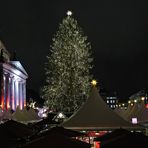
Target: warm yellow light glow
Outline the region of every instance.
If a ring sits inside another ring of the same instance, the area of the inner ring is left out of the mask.
[[[141,97],[141,100],[144,101],[146,99],[143,97]]]
[[[59,113],[59,118],[62,118],[63,116],[63,114],[61,113]]]
[[[131,102],[132,101],[128,101],[129,105]]]
[[[93,86],[96,86],[97,82],[96,80],[92,80],[91,83]]]
[[[64,120],[65,116],[64,114],[60,112],[61,113],[58,113],[57,117],[58,119],[62,119],[63,118]]]
[[[135,104],[137,101],[138,100],[134,100]]]
[[[72,14],[72,12],[68,10],[67,13],[68,16],[71,16]]]
[[[133,103],[131,103],[131,106],[133,106]]]

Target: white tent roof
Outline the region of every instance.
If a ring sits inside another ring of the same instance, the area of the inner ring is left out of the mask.
[[[126,118],[127,118],[127,120],[131,121],[132,118],[137,118],[138,122],[138,123],[143,122],[147,122],[148,120],[148,110],[145,106],[145,105],[144,101],[143,101],[139,103],[135,103],[133,108],[129,114]]]
[[[28,117],[21,111],[19,107],[17,107],[16,110],[12,115],[12,119],[19,122],[28,120]]]
[[[123,118],[128,121],[132,121],[130,119],[130,116],[132,112],[133,108],[135,108],[135,106],[131,106],[129,103],[127,109],[116,108],[114,111]]]
[[[74,114],[66,121],[61,125],[65,127],[66,128],[73,129],[77,129],[81,130],[86,129],[90,130],[101,129],[107,129],[126,128],[136,128],[136,126],[126,121],[112,110],[107,105],[103,100],[99,94],[97,89],[94,86],[91,92],[90,95],[90,96],[84,105]]]
[[[40,118],[33,108],[30,108],[28,112],[28,113],[30,116],[30,120],[34,120],[32,121],[36,120],[40,120]]]
[[[13,120],[24,123],[35,122],[37,122],[41,120],[37,114],[34,110],[35,109],[30,108],[28,112],[26,108],[25,108],[22,110],[21,111],[18,107],[15,112],[13,114]]]

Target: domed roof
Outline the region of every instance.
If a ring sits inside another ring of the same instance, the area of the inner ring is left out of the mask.
[[[2,49],[3,51],[3,56],[5,61],[10,61],[10,54],[4,45],[0,39],[0,54]]]

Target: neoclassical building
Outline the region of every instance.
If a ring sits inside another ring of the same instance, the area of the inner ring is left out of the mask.
[[[0,107],[3,109],[11,109],[15,111],[18,106],[19,106],[20,109],[23,109],[26,104],[26,79],[28,78],[28,74],[27,73],[19,61],[14,57],[12,58],[10,54],[6,49],[2,42],[0,40]]]

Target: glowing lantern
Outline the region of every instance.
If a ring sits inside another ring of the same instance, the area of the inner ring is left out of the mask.
[[[141,100],[144,101],[146,99],[143,97],[141,97]]]
[[[71,11],[67,11],[67,15],[70,16],[72,15],[72,12]]]
[[[57,116],[57,118],[62,119],[66,118],[65,117],[65,115],[61,112],[59,112]]]
[[[135,98],[134,102],[136,103],[137,101]]]
[[[92,80],[91,83],[93,86],[96,86],[97,82],[96,80]]]

